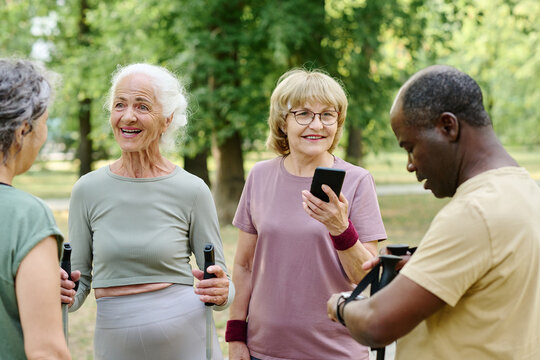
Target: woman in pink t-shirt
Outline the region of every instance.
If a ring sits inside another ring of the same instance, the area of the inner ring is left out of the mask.
[[[230,308],[230,320],[227,325],[226,339],[229,343],[229,360],[246,359],[369,359],[368,349],[354,341],[344,327],[329,320],[326,314],[326,301],[332,293],[352,290],[365,274],[360,264],[376,255],[377,242],[386,238],[371,174],[363,168],[348,163],[332,154],[338,143],[343,129],[348,104],[344,90],[336,80],[319,71],[292,70],[282,76],[272,95],[268,122],[270,129],[267,146],[279,154],[277,158],[257,163],[249,174],[233,223],[240,230],[232,279],[237,289],[236,297]],[[315,168],[320,166],[344,169],[346,174],[341,194],[335,194],[328,186],[322,186],[331,201],[325,203],[308,192]]]

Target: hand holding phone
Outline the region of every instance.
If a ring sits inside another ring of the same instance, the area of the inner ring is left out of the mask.
[[[322,185],[325,184],[331,188],[339,198],[345,175],[345,170],[332,168],[322,167],[317,167],[314,174],[310,190],[311,193],[320,199],[326,202],[329,202],[329,198],[327,194],[322,190]]]

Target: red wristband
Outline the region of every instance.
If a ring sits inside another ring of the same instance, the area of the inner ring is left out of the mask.
[[[225,335],[225,342],[240,341],[246,343],[247,339],[247,322],[243,320],[228,320],[227,323]]]
[[[347,229],[341,234],[336,236],[330,235],[335,249],[341,251],[346,250],[355,245],[358,240],[358,235],[353,224],[349,218],[349,225]]]

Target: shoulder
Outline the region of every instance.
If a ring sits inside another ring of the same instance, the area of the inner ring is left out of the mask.
[[[250,174],[265,174],[269,172],[273,172],[280,168],[283,157],[280,156],[272,159],[260,161],[254,164],[251,170],[250,169]]]
[[[26,213],[30,217],[39,215],[43,216],[52,217],[52,213],[50,209],[45,202],[41,199],[33,195],[17,189],[13,189],[13,191],[11,199],[10,204],[4,204],[7,206],[11,206],[22,212],[20,213]]]
[[[356,177],[364,177],[370,175],[371,175],[368,170],[359,166],[350,163],[336,156],[335,159],[335,168],[346,170],[347,174],[352,174]]]
[[[183,189],[184,194],[192,194],[194,200],[206,197],[212,197],[211,191],[208,185],[199,177],[177,166],[173,175],[161,184],[168,188],[174,187],[172,188],[179,188]]]
[[[79,187],[86,186],[90,186],[90,185],[98,183],[107,179],[108,165],[105,166],[84,175],[79,178],[74,185],[74,189]]]
[[[170,179],[176,182],[181,182],[183,186],[194,188],[204,188],[208,189],[208,187],[204,180],[197,176],[178,166],[177,165],[173,175]]]
[[[374,186],[374,181],[373,177],[369,171],[359,166],[350,163],[336,156],[335,159],[335,168],[342,169],[346,171],[344,183],[349,185],[355,187],[365,184],[365,186]]]

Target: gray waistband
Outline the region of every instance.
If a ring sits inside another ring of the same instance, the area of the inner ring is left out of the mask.
[[[194,311],[204,312],[204,305],[195,293],[192,286],[174,284],[166,288],[155,291],[131,295],[111,297],[105,297],[97,299],[97,304],[96,327],[101,328],[122,328],[143,325],[179,317]]]

